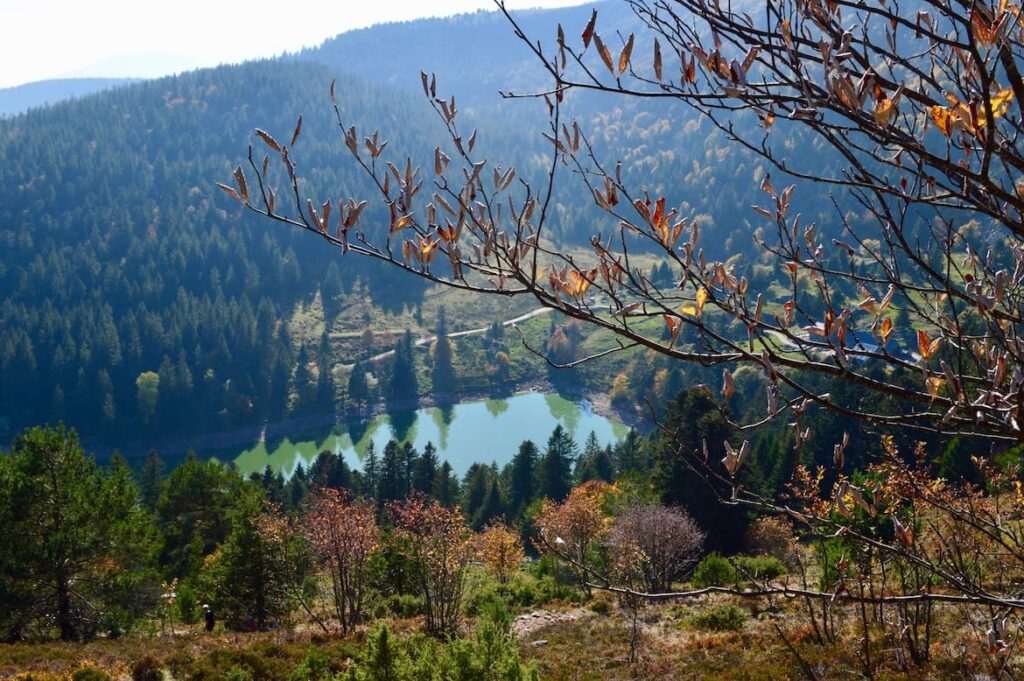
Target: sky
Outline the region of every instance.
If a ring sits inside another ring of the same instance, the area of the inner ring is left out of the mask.
[[[317,44],[341,32],[386,22],[496,8],[492,0],[254,0],[242,3],[219,0],[90,0],[0,0],[0,88],[46,79],[72,77],[154,77],[188,69],[271,56]],[[506,0],[509,9],[579,5],[583,0]]]

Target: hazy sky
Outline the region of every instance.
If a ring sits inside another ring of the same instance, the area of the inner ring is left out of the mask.
[[[388,21],[446,15],[496,7],[491,0],[255,0],[244,2],[209,0],[0,0],[0,88],[49,78],[90,76],[151,77],[185,69],[278,54],[319,43],[324,39],[347,30]],[[509,8],[569,6],[583,0],[506,0]]]

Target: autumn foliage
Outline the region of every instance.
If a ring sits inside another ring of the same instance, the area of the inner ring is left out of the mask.
[[[519,533],[501,523],[495,523],[485,528],[476,538],[476,550],[478,559],[491,571],[501,584],[507,583],[511,575],[518,571],[525,555]]]
[[[307,509],[305,527],[316,554],[330,576],[335,613],[343,630],[350,631],[361,621],[369,570],[369,561],[379,544],[379,535],[374,508],[364,500],[351,500],[345,490],[322,488],[317,490]]]
[[[458,508],[450,509],[432,499],[428,500],[421,495],[412,494],[403,501],[394,503],[389,507],[398,535],[407,542],[411,556],[417,564],[416,581],[425,600],[426,625],[429,632],[440,635],[454,635],[458,633],[467,567],[472,555],[472,535]]]

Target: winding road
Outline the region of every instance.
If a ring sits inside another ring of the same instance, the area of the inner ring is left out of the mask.
[[[502,327],[508,327],[540,315],[552,312],[554,308],[544,307],[538,307],[528,312],[511,319],[502,322]],[[482,327],[449,333],[447,337],[451,339],[465,336],[476,335],[484,333],[490,328],[490,325]],[[393,349],[369,357],[366,361],[371,363],[375,363],[394,355],[395,350]],[[419,347],[434,342],[437,336],[432,335],[415,339],[414,346]],[[345,369],[351,369],[355,363],[340,365]]]

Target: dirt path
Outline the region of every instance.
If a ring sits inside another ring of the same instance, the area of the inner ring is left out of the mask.
[[[508,327],[540,315],[552,312],[554,308],[540,307],[526,313],[502,322],[502,326]],[[472,329],[454,332],[447,334],[447,338],[456,338],[473,335],[478,335],[486,332],[491,327],[485,326]],[[392,349],[370,357],[366,360],[371,363],[376,363],[394,355],[395,351]],[[433,335],[419,338],[413,344],[418,347],[434,342],[437,337]],[[355,364],[341,364],[342,369],[350,370]]]
[[[580,608],[575,608],[562,611],[538,610],[518,616],[512,623],[512,629],[520,641],[524,641],[533,634],[549,626],[561,623],[571,623],[590,618],[595,616],[594,612]]]

